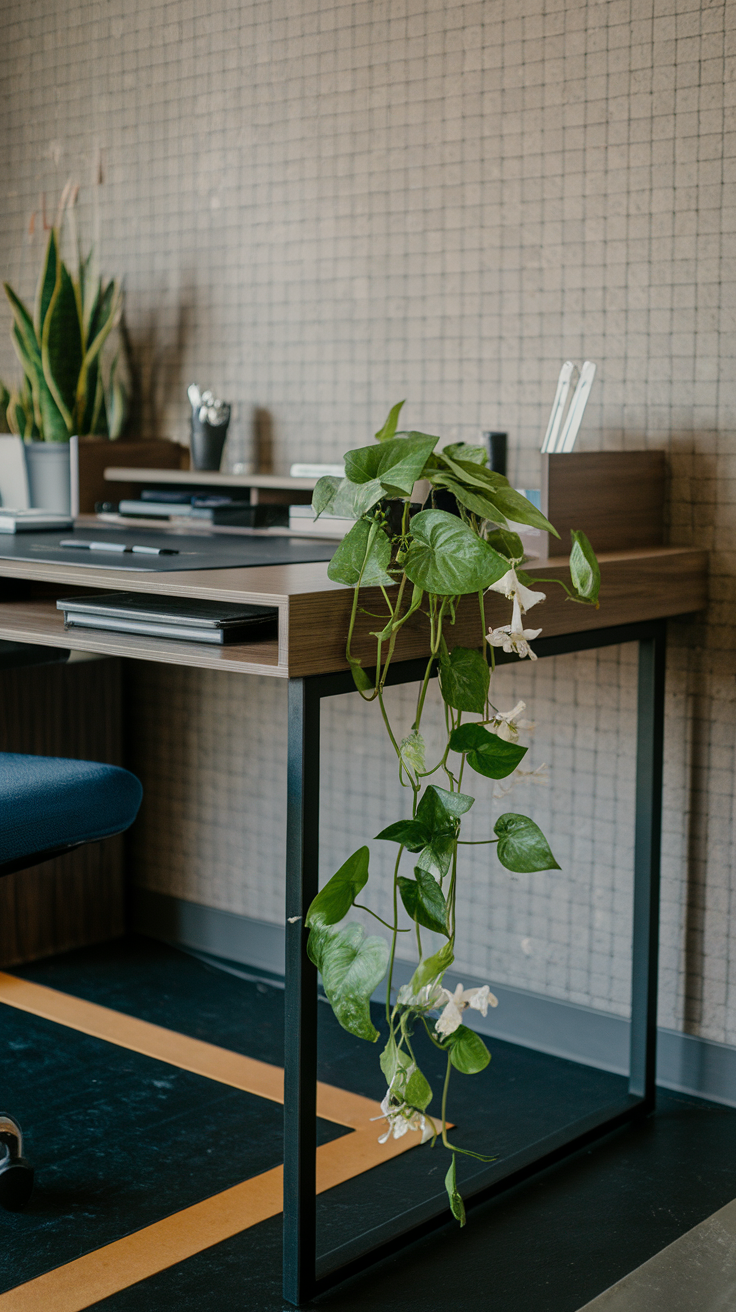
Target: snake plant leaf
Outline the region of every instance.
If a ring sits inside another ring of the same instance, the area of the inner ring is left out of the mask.
[[[569,565],[573,586],[580,599],[597,607],[601,582],[600,569],[595,553],[585,533],[579,530],[570,530],[573,542]]]
[[[466,1221],[466,1215],[463,1200],[457,1188],[456,1177],[456,1161],[455,1154],[453,1153],[450,1167],[448,1169],[445,1179],[445,1186],[449,1201],[450,1209],[455,1219],[459,1221],[461,1227],[465,1225]]]
[[[364,484],[380,482],[385,494],[392,496],[409,496],[439,438],[411,431],[405,437],[389,439],[376,446],[363,447],[347,452],[345,456],[345,472],[348,479],[355,483]]]
[[[450,1051],[450,1060],[453,1066],[464,1074],[475,1074],[484,1069],[490,1062],[491,1056],[484,1042],[476,1032],[464,1025],[460,1025],[456,1030],[447,1037],[446,1044]]]
[[[335,924],[346,916],[358,895],[368,880],[369,866],[369,850],[367,846],[363,846],[350,856],[347,860],[320,891],[310,905],[305,922],[309,928]]]
[[[330,580],[351,586],[392,586],[396,581],[387,572],[391,554],[390,541],[378,524],[360,518],[353,526],[339,545],[329,564],[327,572]]]
[[[128,392],[120,376],[120,371],[118,367],[118,356],[116,355],[111,366],[107,390],[104,396],[107,429],[110,440],[117,440],[122,434],[128,414]]]
[[[29,312],[11,288],[8,283],[4,283],[4,288],[10,304],[15,326],[19,339],[29,359],[33,361],[37,358],[40,366],[40,344]]]
[[[41,341],[45,319],[57,282],[59,260],[58,237],[56,229],[52,227],[50,231],[36,295],[34,323],[36,338]]]
[[[393,439],[397,431],[399,416],[405,401],[398,402],[390,410],[387,418],[383,426],[375,435],[376,440],[381,443]]]
[[[55,287],[44,319],[41,340],[41,356],[45,381],[64,420],[68,436],[76,429],[75,418],[77,387],[82,361],[82,341],[75,293],[71,278],[64,264],[60,260],[57,265],[57,275]],[[44,431],[45,440],[49,440],[48,434]]]
[[[499,840],[497,850],[499,859],[506,868],[515,873],[528,873],[560,868],[553,855],[545,837],[537,825],[528,817],[512,813],[507,813],[498,818],[493,828]]]
[[[492,494],[492,498],[498,509],[511,521],[528,525],[532,527],[552,533],[555,537],[559,538],[559,534],[542,513],[528,499],[511,487],[506,487],[495,490]]]
[[[480,651],[457,646],[450,652],[441,652],[439,673],[441,694],[446,704],[460,711],[479,714],[483,713],[488,695],[490,680],[490,673],[488,663]]]
[[[320,972],[327,997],[341,1026],[358,1037],[374,1042],[380,1037],[370,1017],[370,997],[385,975],[389,957],[389,946],[382,937],[365,935],[362,925],[351,922],[341,929],[324,926],[311,929],[308,943],[308,954]]]
[[[414,516],[411,522],[412,537],[404,562],[404,571],[411,582],[429,592],[444,596],[464,595],[485,589],[508,572],[508,561],[474,533],[472,529],[455,516],[439,510],[425,510]]]
[[[447,936],[447,907],[445,898],[438,883],[431,873],[416,866],[414,880],[400,876],[398,881],[400,895],[404,906],[410,918],[430,930]]]
[[[426,985],[440,979],[453,963],[454,955],[452,942],[448,941],[436,953],[420,962],[413,975],[409,987],[411,992],[414,996]]]
[[[49,440],[65,441],[69,434],[64,420],[47,386],[43,372],[40,354],[37,345],[32,345],[30,353],[26,345],[28,338],[22,334],[16,321],[13,326],[11,335],[15,349],[30,388],[33,412],[33,426],[37,434],[47,436]]]
[[[90,338],[81,360],[76,389],[75,401],[77,414],[81,416],[84,412],[87,392],[89,371],[92,365],[98,358],[103,346],[109,335],[119,322],[122,314],[122,291],[119,283],[114,279],[108,286],[101,298],[93,319],[90,331]]]
[[[450,738],[450,749],[460,753],[467,753],[468,764],[479,774],[495,780],[506,778],[517,768],[528,749],[507,741],[476,723],[468,723],[454,730]]]

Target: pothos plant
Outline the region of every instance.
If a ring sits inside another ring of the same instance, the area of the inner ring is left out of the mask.
[[[462,821],[475,802],[467,790],[467,770],[496,781],[516,773],[527,749],[519,743],[515,712],[502,713],[491,698],[495,649],[536,660],[531,644],[542,630],[524,628],[524,614],[546,597],[522,568],[525,550],[513,524],[527,525],[560,536],[540,511],[488,465],[484,447],[459,442],[437,450],[439,438],[418,432],[397,432],[402,402],[392,408],[375,444],[346,452],[344,478],[322,477],[313,491],[316,516],[327,512],[356,519],[329,564],[328,577],[355,589],[345,650],[359,695],[378,706],[397,761],[399,783],[408,790],[408,814],[376,836],[396,848],[391,903],[384,918],[369,911],[391,934],[366,936],[361,924],[344,920],[369,880],[369,848],[361,845],[314,898],[307,915],[308,953],[322,975],[325,992],[339,1023],[352,1034],[375,1043],[380,1036],[371,1019],[370,995],[387,975],[385,1012],[387,1031],[379,1062],[388,1087],[381,1107],[387,1126],[380,1141],[416,1130],[452,1153],[445,1183],[452,1213],[464,1225],[465,1211],[456,1178],[456,1152],[490,1161],[481,1154],[454,1146],[448,1135],[448,1090],[452,1068],[466,1076],[482,1071],[491,1057],[479,1034],[462,1022],[467,1007],[485,1014],[496,1002],[488,987],[448,990],[442,982],[455,957],[457,889],[461,877]],[[403,734],[391,724],[383,693],[401,627],[414,615],[424,616],[428,629],[429,653],[412,726]],[[544,834],[530,817],[510,811],[498,817],[486,842],[495,845],[498,860],[508,871],[524,873],[559,869]],[[587,536],[574,530],[569,562],[570,580],[554,579],[573,603],[597,606],[601,572]],[[351,648],[362,588],[379,589],[386,608],[375,629],[375,672],[369,674]],[[444,708],[446,743],[437,762],[427,762],[422,726],[429,681],[436,669]],[[439,1115],[429,1113],[434,1091],[418,1065],[413,1038],[421,1030],[447,1059]],[[457,646],[452,633],[460,598],[476,596],[479,612],[478,647]],[[398,933],[414,932],[419,961],[410,982],[395,993],[392,987]],[[510,623],[488,630],[483,599],[489,588],[512,602]],[[415,483],[430,487],[423,507],[411,504]],[[442,944],[426,947],[421,934],[428,929]],[[451,512],[436,505],[450,493]]]

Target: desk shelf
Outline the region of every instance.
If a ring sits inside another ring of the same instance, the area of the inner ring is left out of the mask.
[[[101,630],[64,629],[62,612],[56,609],[55,600],[5,601],[0,608],[0,640],[23,642],[112,656],[228,671],[246,674],[259,674],[287,678],[289,670],[279,666],[277,638],[264,639],[256,643],[220,646],[147,637],[139,635],[113,633]]]

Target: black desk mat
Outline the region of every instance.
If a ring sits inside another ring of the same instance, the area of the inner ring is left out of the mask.
[[[141,572],[155,572],[252,567],[328,561],[336,550],[337,542],[301,538],[211,534],[182,534],[152,530],[95,528],[80,531],[26,532],[13,535],[0,535],[0,558]],[[81,541],[106,541],[137,545],[175,548],[179,555],[149,556],[130,553],[102,552],[60,547],[60,541],[73,538]]]

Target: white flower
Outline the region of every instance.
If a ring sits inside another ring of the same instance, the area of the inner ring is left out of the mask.
[[[502,647],[507,654],[515,653],[522,659],[527,656],[534,661],[538,658],[529,645],[530,641],[536,639],[543,630],[524,630],[521,626],[517,628],[512,624],[489,631],[486,639],[492,647]]]
[[[501,579],[491,585],[489,590],[493,590],[503,595],[508,599],[512,600],[519,605],[521,613],[524,613],[539,602],[546,599],[546,593],[533,591],[519,582],[513,566]]]
[[[399,1139],[409,1131],[422,1131],[422,1144],[435,1135],[434,1128],[431,1123],[427,1124],[427,1119],[423,1113],[404,1102],[395,1102],[392,1097],[390,1086],[381,1104],[382,1116],[371,1120],[387,1119],[389,1128],[379,1137],[378,1142],[382,1144],[387,1142],[389,1138]]]
[[[454,1032],[462,1023],[462,1013],[468,1006],[479,1011],[485,1017],[489,1005],[496,1008],[498,1001],[487,985],[478,988],[464,989],[460,982],[453,993],[443,987],[441,991],[446,1000],[446,1004],[435,1026],[435,1030],[441,1034],[448,1035]]]
[[[397,1004],[411,1007],[416,1010],[431,1010],[439,1005],[443,991],[435,979],[420,989],[416,995],[412,991],[409,984],[401,986],[397,995]]]
[[[533,728],[533,723],[519,718],[526,708],[525,702],[521,699],[510,712],[497,712],[489,726],[492,731],[496,733],[498,737],[508,742],[515,743],[518,739],[520,728]]]

